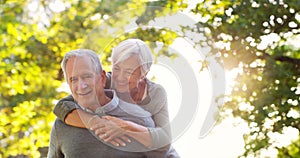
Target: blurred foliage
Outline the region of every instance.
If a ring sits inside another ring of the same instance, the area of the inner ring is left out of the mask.
[[[63,78],[60,68],[60,63],[64,54],[69,51],[80,47],[91,48],[101,55],[101,59],[105,69],[110,71],[110,58],[111,49],[121,41],[130,37],[139,38],[147,42],[152,49],[157,48],[159,43],[163,45],[159,50],[154,52],[156,56],[164,56],[175,57],[168,47],[178,37],[188,38],[195,43],[195,48],[204,47],[210,47],[210,51],[205,57],[216,57],[229,70],[238,69],[238,74],[231,94],[225,98],[226,103],[222,113],[224,117],[229,113],[244,120],[248,125],[250,129],[245,135],[245,153],[241,157],[253,156],[258,157],[262,155],[261,151],[272,148],[278,150],[278,157],[299,157],[299,139],[285,147],[280,147],[273,143],[272,134],[282,134],[287,127],[295,129],[299,132],[300,126],[300,106],[300,53],[299,45],[291,43],[296,40],[299,44],[300,1],[292,0],[288,2],[279,0],[239,0],[235,1],[227,0],[219,1],[205,0],[188,9],[199,20],[192,26],[180,26],[180,33],[166,27],[146,27],[157,18],[175,14],[188,7],[187,2],[179,0],[168,1],[164,0],[153,1],[125,0],[93,0],[85,1],[77,0],[63,1],[45,0],[41,1],[27,0],[22,1],[0,0],[0,95],[0,157],[43,157],[47,152],[50,129],[55,117],[52,113],[54,105],[58,99],[66,95],[61,89]],[[126,30],[125,26],[134,20],[135,26],[132,30]],[[210,67],[209,61],[203,61],[202,66]],[[204,38],[197,39],[193,34],[204,36]]]
[[[176,11],[186,6],[182,1],[167,1],[145,2],[135,0],[131,1],[125,0],[105,1],[80,1],[76,0],[68,1],[60,1],[46,0],[42,1],[28,0],[23,1],[5,0],[0,0],[0,11],[0,79],[1,83],[0,90],[0,157],[45,157],[47,153],[47,147],[49,144],[49,136],[52,124],[55,118],[52,112],[55,102],[67,94],[62,90],[63,76],[60,67],[60,63],[65,53],[71,50],[81,47],[85,47],[93,49],[98,52],[105,50],[102,54],[103,61],[103,65],[109,66],[110,64],[107,59],[110,55],[111,47],[122,39],[130,37],[140,38],[146,41],[163,41],[170,44],[172,39],[166,39],[167,37],[161,35],[161,31],[153,29],[140,30],[135,33],[127,33],[114,42],[117,36],[103,36],[95,37],[94,45],[87,45],[83,43],[89,43],[87,36],[94,28],[105,23],[106,26],[112,28],[122,24],[120,17],[108,18],[129,8],[135,10],[134,14],[128,15],[128,18],[139,16],[145,18],[139,22],[144,22],[156,16]],[[161,6],[160,10],[152,9],[151,12],[145,10],[147,5],[155,6]],[[146,32],[150,36],[143,36]]]
[[[224,64],[227,69],[238,69],[236,81],[231,94],[226,97],[226,103],[222,113],[224,117],[228,114],[232,114],[236,117],[240,118],[248,124],[249,128],[249,132],[245,134],[245,153],[240,157],[264,157],[263,151],[280,148],[278,143],[274,143],[274,135],[279,134],[283,134],[287,127],[295,129],[299,132],[300,126],[300,109],[299,105],[300,101],[300,51],[299,46],[300,2],[295,0],[290,1],[270,0],[264,0],[256,1],[252,0],[224,1],[216,1],[206,0],[202,3],[199,3],[192,11],[207,20],[201,24],[211,30],[211,35],[218,45]],[[300,138],[295,143],[279,152],[279,157],[299,157],[299,146]]]
[[[285,147],[279,148],[279,152],[278,157],[283,158],[294,158],[299,157],[300,153],[300,141],[298,140],[296,140],[292,142],[289,146]]]

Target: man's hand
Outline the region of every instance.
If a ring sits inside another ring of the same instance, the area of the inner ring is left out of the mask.
[[[94,131],[97,136],[106,142],[108,142],[115,146],[120,146],[118,145],[126,146],[126,143],[124,142],[131,142],[131,140],[126,136],[125,135],[126,132],[124,128],[121,127],[124,126],[124,121],[120,119],[113,117],[109,116],[105,116],[102,118],[98,117],[100,116],[95,115],[89,120],[88,125],[89,128]],[[111,120],[109,120],[113,118],[115,119]],[[118,122],[115,121],[117,120]]]

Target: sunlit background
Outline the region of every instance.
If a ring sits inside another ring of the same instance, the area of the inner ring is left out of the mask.
[[[246,129],[245,125],[238,125],[236,121],[232,118],[228,118],[220,124],[215,126],[209,134],[203,138],[200,138],[200,131],[210,106],[216,106],[211,103],[212,97],[212,75],[208,69],[200,71],[199,66],[199,61],[203,61],[203,57],[195,50],[183,39],[176,39],[172,47],[179,52],[190,52],[185,54],[185,59],[190,63],[197,78],[197,83],[199,87],[199,97],[198,108],[191,124],[186,131],[184,131],[180,137],[174,140],[173,145],[181,157],[193,157],[197,154],[197,157],[206,157],[208,156],[214,158],[224,157],[225,158],[236,157],[243,152],[243,134]],[[181,85],[176,73],[161,65],[154,65],[150,72],[149,77],[155,76],[155,82],[156,82],[164,86],[168,94],[170,119],[171,121],[176,115],[180,107],[185,105],[181,105],[181,97],[182,90]],[[226,72],[226,87],[228,94],[234,81],[235,73],[237,72]],[[217,152],[212,152],[214,148]],[[175,58],[174,63],[178,62]],[[185,77],[191,77],[190,75]]]
[[[182,129],[182,133],[173,140],[173,145],[182,158],[198,157],[221,158],[234,158],[239,156],[253,158],[300,157],[299,131],[300,127],[300,112],[299,108],[300,96],[300,27],[300,1],[267,0],[263,1],[246,0],[236,1],[194,0],[157,1],[123,1],[93,0],[85,1],[69,0],[27,0],[23,1],[4,0],[0,2],[0,79],[1,83],[0,96],[0,157],[42,157],[46,154],[49,143],[50,131],[55,118],[52,111],[59,98],[65,97],[68,87],[64,81],[59,65],[64,53],[82,46],[97,50],[101,57],[105,70],[110,71],[110,49],[123,39],[131,37],[138,37],[146,41],[151,47],[158,62],[152,68],[148,76],[165,88],[168,95],[170,122],[174,119],[182,105],[182,82],[178,77],[184,73],[177,73],[173,67],[169,67],[164,62],[177,66],[181,62],[172,52],[181,55],[194,74],[199,91],[198,105],[192,120],[187,129]],[[216,119],[213,123],[213,127],[206,136],[201,136],[200,132],[203,128],[207,114]],[[214,79],[225,80],[220,88],[221,96],[214,96]],[[220,109],[214,114],[208,112],[211,107]],[[217,67],[222,67],[223,77],[221,70],[213,71]],[[161,6],[156,9],[152,6]],[[220,97],[217,102],[215,97]]]
[[[244,152],[244,144],[243,135],[249,133],[249,128],[246,123],[240,119],[236,118],[229,114],[229,117],[223,119],[221,123],[216,121],[216,123],[208,135],[203,138],[199,138],[200,131],[207,113],[209,106],[217,106],[211,103],[212,95],[212,78],[213,76],[209,69],[201,71],[199,69],[199,61],[203,60],[201,52],[200,54],[190,46],[188,42],[183,39],[176,39],[171,47],[175,49],[179,52],[190,52],[185,54],[185,58],[191,65],[195,74],[197,74],[197,83],[199,87],[199,102],[196,116],[193,120],[187,131],[183,132],[183,135],[173,141],[173,145],[182,157],[192,157],[196,155],[200,157],[223,158],[230,158],[237,157]],[[176,115],[180,107],[186,105],[181,105],[181,96],[182,91],[180,83],[180,80],[173,71],[161,65],[154,65],[149,74],[149,78],[155,75],[155,82],[163,85],[167,92],[169,101],[169,105],[170,119],[172,120]],[[299,132],[296,128],[285,128],[283,134],[274,134],[270,136],[276,145],[281,146],[287,146],[293,141],[297,140]],[[226,79],[225,85],[226,89],[225,94],[229,96],[235,83],[234,79],[235,79],[238,73],[242,74],[243,73],[241,69],[236,68],[230,71],[225,71]],[[278,151],[272,148],[263,151],[261,157],[277,157]],[[274,40],[274,36],[272,35],[263,38],[261,46],[259,47],[266,47],[270,41]],[[299,113],[295,112],[291,112],[290,115],[294,115],[294,117],[299,117]],[[247,108],[247,104],[242,104],[239,108]],[[289,41],[297,48],[296,41]],[[176,64],[177,60],[175,59],[172,63]],[[215,119],[219,119],[218,115]]]

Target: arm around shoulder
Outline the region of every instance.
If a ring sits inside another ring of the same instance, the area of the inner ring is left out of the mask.
[[[91,114],[86,112],[79,108],[77,104],[76,104],[72,95],[70,95],[60,100],[56,105],[53,112],[59,119],[69,125],[82,128],[86,128],[89,121],[94,115]]]
[[[53,111],[53,112],[61,121],[65,122],[65,119],[68,114],[74,110],[78,108],[77,107],[73,97],[71,96],[73,95],[70,95],[60,100],[59,101],[56,105]]]

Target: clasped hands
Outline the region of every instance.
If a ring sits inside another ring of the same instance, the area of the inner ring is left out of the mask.
[[[115,146],[126,146],[126,143],[132,142],[131,141],[126,134],[127,121],[114,117],[110,116],[103,116],[100,118],[99,116],[95,115],[89,120],[88,125],[89,129],[95,132],[96,135],[101,139],[106,142],[110,143]]]

